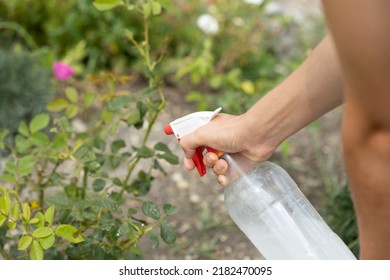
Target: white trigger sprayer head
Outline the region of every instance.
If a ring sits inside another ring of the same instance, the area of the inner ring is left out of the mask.
[[[213,111],[204,111],[192,113],[180,118],[173,121],[164,128],[165,133],[169,135],[173,133],[178,140],[188,134],[192,133],[194,131],[198,128],[206,124],[212,120],[222,109],[220,106],[219,108]]]

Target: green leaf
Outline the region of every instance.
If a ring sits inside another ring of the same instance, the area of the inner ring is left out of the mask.
[[[29,221],[31,217],[31,210],[29,205],[27,204],[29,203],[24,203],[23,207],[22,216],[25,221]]]
[[[84,241],[84,239],[81,235],[77,228],[74,227],[70,225],[65,224],[57,226],[56,231],[55,230],[56,235],[62,237],[68,241],[74,243],[79,243],[83,241]]]
[[[147,18],[151,15],[152,11],[152,4],[150,0],[146,3],[145,3],[143,7],[144,17]]]
[[[66,96],[71,102],[76,103],[78,102],[78,93],[76,89],[72,87],[67,87],[65,91],[65,94]]]
[[[30,249],[30,259],[33,260],[42,260],[44,255],[43,250],[41,246],[38,241],[34,240],[33,239]]]
[[[151,244],[151,248],[153,249],[157,249],[159,246],[159,240],[157,235],[151,232],[150,232],[146,235],[149,237]]]
[[[54,233],[52,228],[48,227],[38,227],[32,234],[32,236],[36,238],[43,238],[53,234]]]
[[[141,115],[140,111],[136,108],[131,111],[130,112],[128,116],[127,123],[129,125],[134,125],[140,122],[141,120]]]
[[[157,220],[159,219],[161,215],[160,210],[152,201],[144,201],[142,205],[142,211],[144,214],[145,215],[154,219]]]
[[[118,140],[114,141],[111,145],[111,150],[113,154],[116,154],[120,149],[125,147],[126,145],[125,141],[123,140]]]
[[[98,178],[99,179],[95,179],[92,184],[93,190],[96,192],[98,192],[104,189],[106,182],[104,179]]]
[[[20,212],[20,205],[17,203],[12,207],[11,212],[11,217],[12,221],[10,220],[9,219],[8,225],[9,229],[15,229],[17,224],[16,221],[18,220]]]
[[[105,124],[110,124],[112,121],[115,115],[114,113],[109,111],[108,108],[105,107],[101,112],[101,116]]]
[[[155,1],[151,1],[152,9],[153,16],[154,15],[158,15],[161,13],[162,7],[161,9],[161,4]]]
[[[52,225],[55,211],[55,206],[53,205],[51,205],[46,211],[44,215],[44,219],[48,224],[48,226],[51,226]]]
[[[116,7],[124,5],[123,1],[121,0],[95,0],[93,3],[94,7],[98,10],[100,11],[104,11],[112,9]]]
[[[125,107],[133,102],[133,100],[130,96],[126,96],[122,95],[109,102],[107,107],[109,111],[114,112],[123,107]]]
[[[38,114],[38,115],[34,117],[30,123],[29,128],[31,133],[33,134],[47,127],[50,121],[50,117],[48,114],[42,113],[43,114]]]
[[[59,126],[63,131],[68,132],[72,132],[73,128],[68,119],[64,116],[62,116],[54,121],[54,124]]]
[[[33,144],[38,147],[46,146],[49,142],[49,139],[47,135],[41,132],[37,132],[32,135],[31,136],[29,139],[31,142]]]
[[[34,225],[40,222],[40,220],[39,219],[34,217],[35,218],[33,218],[29,220],[29,224],[33,224]]]
[[[160,151],[165,152],[162,154],[157,154],[157,158],[161,158],[172,164],[177,164],[179,163],[179,159],[176,155],[172,153],[168,146],[165,143],[159,142],[154,146],[154,149]]]
[[[37,222],[33,224],[38,227],[44,227],[45,223],[45,219],[43,213],[39,211],[35,214],[34,219],[30,220],[30,224],[32,220],[37,219]]]
[[[128,211],[127,216],[128,214],[129,219],[130,218],[137,213],[137,212],[138,211],[133,208],[129,208]]]
[[[167,216],[175,214],[177,212],[177,208],[170,204],[165,204],[163,207],[163,213]]]
[[[25,250],[31,245],[33,238],[30,236],[26,236],[28,235],[24,236],[23,236],[19,239],[18,244],[18,250]]]
[[[96,94],[92,93],[93,92],[89,92],[84,95],[84,99],[83,100],[85,108],[89,108],[92,104],[96,97]]]
[[[45,107],[50,111],[53,112],[59,112],[67,108],[67,107],[69,103],[66,99],[62,98],[57,98],[48,103],[49,104]]]
[[[25,176],[31,173],[32,172],[37,161],[36,157],[32,155],[28,155],[21,158],[18,163],[18,171],[20,175]]]
[[[70,119],[74,118],[78,113],[79,112],[79,108],[75,105],[71,104],[73,105],[69,105],[66,110],[66,116]]]
[[[80,148],[76,150],[73,154],[75,158],[85,163],[88,162],[90,162],[96,160],[96,157],[89,147],[85,146],[81,146]]]
[[[140,158],[148,158],[153,157],[154,153],[155,152],[151,149],[145,146],[143,146],[137,150],[137,156]]]
[[[168,221],[164,220],[160,223],[160,235],[163,241],[168,244],[173,244],[176,240],[177,236],[176,232],[174,228]]]
[[[50,248],[54,244],[55,240],[55,235],[53,234],[46,237],[42,238],[41,238],[38,240],[43,249],[46,250]]]
[[[138,173],[137,179],[132,182],[130,186],[126,186],[126,191],[133,193],[134,195],[139,196],[146,195],[149,191],[151,186],[151,182],[153,179],[150,174],[146,173],[142,170]]]
[[[28,137],[29,133],[29,130],[27,124],[23,121],[22,121],[19,126],[18,132],[22,135],[26,137]]]
[[[0,210],[6,217],[9,213],[11,208],[11,200],[9,195],[7,191],[5,191],[1,197],[0,200]]]

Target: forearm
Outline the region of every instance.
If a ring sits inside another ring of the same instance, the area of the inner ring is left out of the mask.
[[[278,146],[283,140],[301,129],[311,122],[339,105],[343,103],[343,90],[341,73],[338,61],[331,37],[327,35],[320,43],[302,65],[291,74],[287,79],[257,102],[243,117],[245,119],[249,121],[242,121],[248,124],[248,129],[263,135],[266,131],[270,142],[274,145]]]

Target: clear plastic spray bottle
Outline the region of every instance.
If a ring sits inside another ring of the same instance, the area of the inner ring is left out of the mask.
[[[308,259],[319,259],[352,260],[356,259],[349,249],[343,242],[329,227],[303,194],[296,184],[284,169],[277,165],[268,161],[257,163],[252,162],[245,158],[231,155],[206,147],[209,152],[214,152],[228,162],[229,167],[228,174],[228,184],[225,189],[224,194],[225,205],[230,216],[235,223],[244,233],[266,259],[276,260],[280,259],[284,260],[295,259],[303,260]],[[208,123],[220,112],[221,108],[214,111],[197,112],[178,119],[166,126],[164,130],[166,134],[173,134],[179,139],[192,132],[199,127]],[[200,176],[205,175],[206,169],[203,163],[203,147],[198,147],[193,159]]]

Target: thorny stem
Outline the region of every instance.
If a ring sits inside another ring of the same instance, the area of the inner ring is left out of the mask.
[[[140,45],[132,36],[128,36],[129,39],[138,50],[141,56],[145,59],[145,62],[148,72],[153,73],[155,65],[156,64],[151,62],[150,50],[149,37],[149,23],[148,18],[144,15],[144,44]],[[166,100],[162,90],[160,86],[158,86],[157,91],[161,100],[159,105],[157,109],[154,113],[150,118],[149,123],[147,129],[143,138],[142,145],[145,145],[150,135],[151,131],[158,116],[165,106],[166,104]],[[125,190],[125,186],[127,185],[132,173],[140,160],[137,156],[129,165],[128,171],[124,181],[123,182],[123,187],[120,192],[121,196]],[[154,87],[157,83],[157,79],[152,75],[149,79],[149,87]]]

